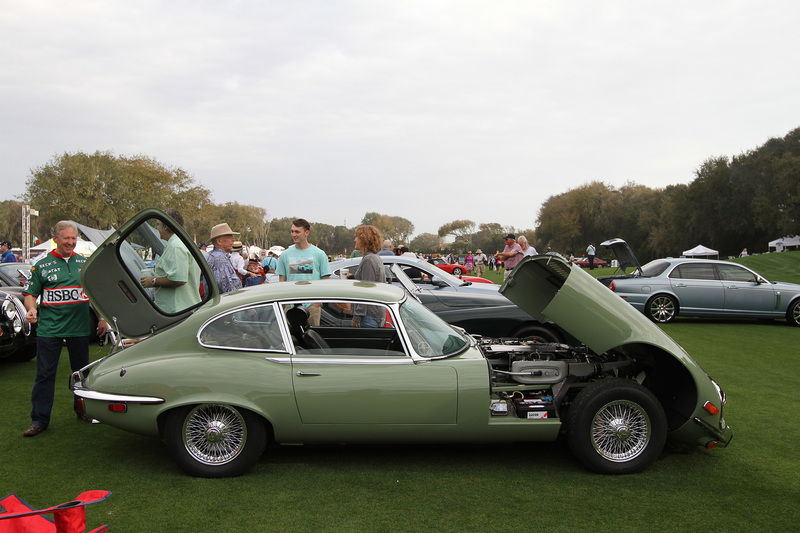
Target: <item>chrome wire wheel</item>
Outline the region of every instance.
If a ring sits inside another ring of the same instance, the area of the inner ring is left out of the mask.
[[[569,408],[566,421],[566,437],[572,451],[590,470],[605,474],[629,474],[643,471],[658,458],[665,444],[668,430],[665,413],[657,397],[648,389],[635,381],[625,378],[605,378],[588,384],[575,398]]]
[[[224,405],[212,404],[204,404],[196,407],[186,416],[182,431],[185,450],[197,461],[206,465],[219,465],[226,464],[234,460],[243,450],[247,441],[247,426],[241,413],[232,407]]]
[[[647,304],[648,315],[654,322],[661,323],[666,323],[672,321],[676,315],[676,302],[672,297],[665,295],[653,297]]]
[[[624,462],[629,461],[637,457],[646,449],[651,437],[651,427],[649,417],[643,408],[635,402],[624,400],[617,400],[608,403],[598,410],[592,421],[591,428],[591,438],[592,444],[597,453],[608,461],[617,462]]]

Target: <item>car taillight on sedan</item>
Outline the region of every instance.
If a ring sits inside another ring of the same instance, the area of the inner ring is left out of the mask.
[[[615,284],[612,280],[609,286],[609,287],[612,292],[615,292]]]

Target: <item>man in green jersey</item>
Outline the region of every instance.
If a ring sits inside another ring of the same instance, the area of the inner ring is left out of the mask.
[[[80,272],[87,259],[74,252],[77,241],[77,225],[71,221],[60,221],[54,226],[53,237],[56,247],[31,268],[31,278],[26,282],[23,292],[28,322],[37,323],[37,373],[32,393],[31,426],[22,434],[27,437],[37,435],[48,427],[54,398],[56,373],[63,345],[66,341],[72,372],[89,364],[89,338],[91,326],[89,301],[80,283]],[[97,329],[98,335],[104,335],[108,329],[106,322],[100,319]],[[77,398],[74,398],[74,408],[79,420],[93,421],[79,412]],[[41,297],[41,304],[37,310],[37,297]]]

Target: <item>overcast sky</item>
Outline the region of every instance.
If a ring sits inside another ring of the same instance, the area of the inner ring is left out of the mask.
[[[697,168],[708,157],[743,153],[799,127],[798,100],[800,93],[800,1],[574,1],[502,0],[224,1],[0,0],[0,199],[18,199],[32,170],[65,152],[109,150],[118,155],[147,155],[170,167],[180,167],[213,193],[214,203],[234,202],[265,207],[269,217],[297,216],[334,225],[356,226],[367,211],[405,217],[415,224],[415,233],[430,232],[457,218],[533,229],[542,201],[597,179],[618,188],[630,181],[656,188],[691,181]]]

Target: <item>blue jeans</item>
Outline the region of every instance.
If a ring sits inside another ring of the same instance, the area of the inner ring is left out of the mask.
[[[69,355],[71,370],[76,371],[89,364],[89,337],[56,338],[50,337],[37,337],[37,373],[31,396],[32,404],[31,418],[33,422],[38,423],[45,427],[49,425],[55,391],[56,377],[60,355],[65,339]],[[79,414],[77,397],[74,397],[73,409]]]
[[[369,315],[366,315],[361,318],[361,322],[360,323],[361,327],[370,328],[375,328],[379,327],[378,323],[377,322],[373,317]]]

